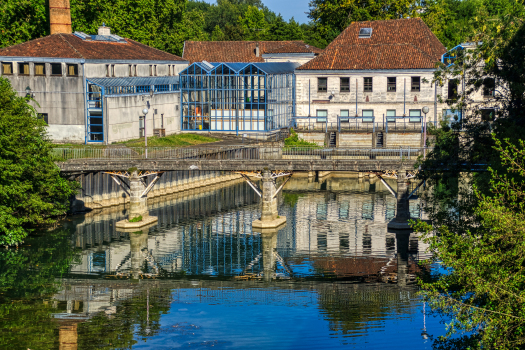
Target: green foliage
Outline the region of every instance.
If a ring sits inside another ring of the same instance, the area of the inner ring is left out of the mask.
[[[143,217],[139,215],[140,216],[135,217],[131,219],[129,219],[129,222],[132,223],[137,222],[141,222],[143,219]]]
[[[433,227],[425,223],[416,224],[416,229],[425,233],[424,240],[429,243],[433,262],[440,262],[447,272],[436,277],[429,277],[421,283],[424,290],[423,294],[432,307],[442,313],[454,316],[448,330],[448,337],[456,333],[466,332],[469,334],[458,339],[442,338],[439,343],[441,348],[454,348],[515,349],[525,347],[525,273],[523,269],[525,262],[525,144],[522,140],[518,145],[508,144],[505,147],[497,140],[495,148],[501,158],[501,163],[507,169],[507,174],[501,174],[491,169],[490,190],[488,195],[474,186],[473,194],[479,200],[469,216],[462,215],[459,219],[467,222],[462,228],[457,226],[452,230],[448,225],[438,224]]]
[[[47,6],[45,0],[4,0],[0,2],[0,48],[20,43],[49,34],[49,25],[47,17]]]
[[[417,16],[417,12],[420,8],[417,0],[386,0],[382,1],[370,0],[311,0],[309,4],[310,8],[308,15],[314,24],[315,30],[330,42],[346,28],[351,23],[357,21],[363,21],[393,19]]]
[[[305,139],[300,138],[293,128],[291,128],[290,131],[290,136],[285,139],[285,146],[292,147],[298,147],[296,146],[303,147],[312,147],[316,148],[320,147],[315,143],[313,143],[303,140]]]
[[[51,152],[51,146],[46,137],[45,123],[37,118],[35,111],[29,104],[27,99],[19,97],[12,89],[8,79],[0,78],[0,245],[16,245],[23,241],[29,232],[37,225],[47,225],[55,223],[57,216],[65,215],[69,207],[69,197],[74,194],[78,183],[68,181],[60,175],[59,168],[54,164]]]
[[[284,203],[288,205],[289,207],[294,208],[296,205],[299,199],[300,198],[305,196],[305,194],[304,193],[292,192],[283,192],[283,197]]]
[[[148,137],[148,147],[173,147],[188,146],[200,144],[220,141],[219,139],[212,137],[205,136],[198,134],[189,134],[185,133],[183,134],[179,134],[169,135],[165,137]],[[126,146],[133,147],[144,147],[145,143],[144,139],[137,139],[123,142]]]
[[[255,41],[259,40],[263,37],[267,24],[264,13],[263,11],[254,6],[249,6],[244,14],[244,15],[239,17],[238,21],[243,30],[245,40]]]

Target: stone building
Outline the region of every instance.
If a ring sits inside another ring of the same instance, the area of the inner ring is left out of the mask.
[[[446,49],[420,18],[392,20],[357,22],[351,24],[318,56],[296,69],[297,117],[314,117],[302,121],[330,123],[343,127],[355,123],[386,123],[394,127],[401,123],[420,129],[424,106],[429,106],[428,121],[437,122],[441,110],[444,106],[438,103],[437,95],[445,93],[442,88],[431,83],[435,69]]]
[[[300,41],[221,41],[215,42],[193,41],[186,41],[184,45],[183,58],[191,63],[204,61],[213,62],[238,63],[287,62],[302,64],[306,63],[319,55],[323,50]]]
[[[180,130],[180,112],[178,107],[180,102],[178,73],[187,67],[187,62],[180,57],[156,49],[111,33],[110,28],[101,25],[96,36],[79,32],[71,33],[69,1],[50,0],[51,35],[9,47],[0,49],[0,75],[8,79],[20,95],[33,97],[37,111],[48,125],[48,132],[52,141],[78,143],[99,142],[108,143],[137,138],[144,134],[144,125],[148,135],[173,133]],[[152,111],[147,114],[145,126],[142,111],[145,107]],[[68,6],[63,9],[63,2]]]

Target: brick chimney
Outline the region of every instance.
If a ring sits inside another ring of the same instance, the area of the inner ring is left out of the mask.
[[[55,34],[59,33],[70,34],[72,33],[71,21],[70,8],[70,0],[49,0],[50,26],[50,30],[51,34]]]

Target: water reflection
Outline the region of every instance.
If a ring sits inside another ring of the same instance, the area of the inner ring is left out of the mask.
[[[140,348],[171,349],[192,347],[313,349],[347,347],[393,348],[391,339],[403,339],[406,348],[430,348],[421,335],[421,329],[437,330],[436,322],[423,325],[421,308],[415,297],[415,274],[426,267],[416,264],[424,255],[425,246],[412,234],[388,231],[386,225],[395,214],[395,198],[379,183],[365,179],[333,178],[324,185],[308,179],[292,179],[281,198],[279,211],[288,218],[287,224],[273,231],[254,232],[250,223],[259,217],[258,198],[244,182],[213,192],[194,192],[155,203],[151,214],[159,217],[159,224],[132,232],[116,230],[114,223],[126,216],[125,207],[74,218],[64,226],[62,238],[63,255],[47,256],[47,262],[62,267],[44,274],[46,281],[55,288],[34,291],[23,284],[23,277],[16,281],[31,299],[24,302],[28,309],[41,312],[40,327],[26,319],[26,328],[19,328],[20,319],[8,315],[10,334],[1,333],[0,348],[16,339],[22,348],[92,349]],[[25,341],[28,329],[42,328],[44,336],[39,347]],[[302,185],[318,189],[325,185],[330,191],[299,191]],[[25,271],[3,268],[2,277],[11,273],[23,275]],[[411,203],[412,215],[419,216],[418,202]]]

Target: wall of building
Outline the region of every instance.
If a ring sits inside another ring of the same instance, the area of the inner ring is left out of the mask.
[[[356,116],[356,90],[357,92],[357,116],[362,116],[363,110],[373,110],[377,122],[381,122],[389,109],[395,109],[397,116],[409,115],[409,109],[420,109],[424,106],[428,106],[430,110],[427,116],[429,121],[435,121],[434,106],[434,100],[435,88],[431,83],[433,76],[433,70],[407,71],[380,71],[358,72],[349,71],[335,72],[326,71],[320,72],[305,72],[296,70],[296,116],[309,116],[309,90],[310,92],[310,116],[316,116],[316,110],[328,110],[328,122],[337,123],[337,116],[341,114],[341,110],[348,110],[350,116]],[[419,76],[421,80],[420,92],[411,92],[411,76]],[[364,77],[373,77],[373,92],[367,92],[363,91]],[[340,92],[340,78],[350,78],[350,92]],[[387,77],[396,77],[396,92],[387,92]],[[322,77],[327,78],[327,92],[318,92],[318,79]],[[446,105],[438,103],[438,116]],[[437,95],[443,94],[443,89],[438,86]],[[406,91],[404,87],[406,78]]]
[[[108,77],[130,77],[130,64],[132,67],[132,72],[133,76],[143,77],[152,76],[176,76],[181,71],[187,67],[188,63],[178,63],[175,61],[169,64],[165,63],[162,64],[153,62],[150,64],[140,64],[132,61],[123,63],[113,63],[110,61],[102,63],[86,63],[86,76],[99,78]]]
[[[149,109],[146,119],[146,131],[148,136],[154,136],[154,129],[160,129],[163,125],[166,135],[175,133],[180,131],[180,96],[179,92],[173,92],[171,93],[157,93],[151,98],[149,94],[143,95],[106,96],[106,101],[107,139],[109,143],[132,139],[136,139],[140,137],[140,117],[143,116],[142,110],[145,108]]]
[[[262,56],[265,61],[266,62],[270,63],[275,62],[293,62],[298,63],[302,65],[308,62],[314,58],[315,57],[312,53],[312,55],[304,56],[282,55],[266,55],[266,54]]]

